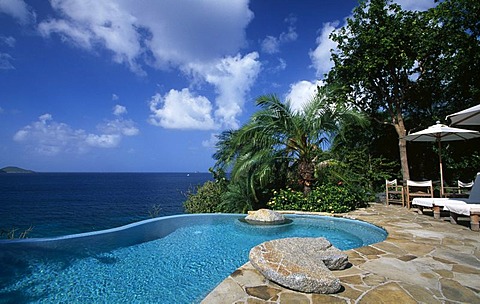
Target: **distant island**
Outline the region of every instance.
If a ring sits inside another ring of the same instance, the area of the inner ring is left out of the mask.
[[[1,169],[0,170],[0,174],[15,174],[22,173],[20,174],[31,173],[35,173],[34,171],[12,166],[7,166],[9,167],[5,167]]]

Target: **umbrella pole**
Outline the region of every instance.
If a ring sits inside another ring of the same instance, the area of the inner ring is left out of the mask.
[[[444,195],[444,191],[443,174],[442,160],[441,151],[441,142],[442,141],[438,140],[439,152],[439,157],[440,175],[440,197],[443,197]]]

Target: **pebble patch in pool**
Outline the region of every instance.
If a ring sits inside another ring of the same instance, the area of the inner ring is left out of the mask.
[[[381,241],[386,237],[386,232],[375,226],[355,221],[325,217],[304,216],[300,217],[292,217],[293,223],[280,226],[253,226],[239,221],[239,215],[211,220],[207,224],[197,223],[193,225],[182,227],[163,237],[152,241],[91,255],[81,254],[75,257],[69,256],[28,260],[27,270],[17,279],[4,286],[5,280],[0,281],[0,303],[9,302],[69,303],[73,302],[80,303],[106,302],[111,303],[198,303],[217,285],[231,273],[248,261],[248,254],[251,248],[266,240],[288,237],[326,237],[336,247],[343,250],[354,248]]]

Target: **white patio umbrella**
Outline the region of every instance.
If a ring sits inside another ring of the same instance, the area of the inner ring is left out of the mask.
[[[451,121],[451,125],[480,125],[480,104],[475,106],[474,106],[464,110],[458,112],[447,116],[446,119],[450,119]]]
[[[466,140],[480,137],[480,132],[464,129],[450,127],[440,123],[440,122],[435,123],[437,124],[431,126],[426,129],[410,134],[404,137],[407,141],[420,142],[437,142],[439,150],[439,155],[440,177],[441,184],[440,193],[442,197],[443,195],[444,188],[443,183],[443,173],[441,151],[441,141],[453,141]]]

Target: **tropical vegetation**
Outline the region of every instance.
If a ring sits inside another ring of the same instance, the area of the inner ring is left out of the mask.
[[[385,178],[414,179],[438,179],[438,167],[436,146],[431,143],[408,145],[404,138],[408,132],[417,131],[433,124],[438,120],[444,122],[447,115],[476,104],[480,98],[480,25],[478,21],[479,4],[472,0],[447,0],[439,2],[436,7],[424,12],[404,10],[390,0],[361,1],[345,25],[330,36],[339,45],[332,52],[333,69],[325,76],[325,86],[319,88],[311,100],[306,100],[302,110],[293,111],[289,100],[282,101],[275,95],[260,96],[255,102],[259,109],[240,129],[225,131],[219,135],[214,168],[214,181],[199,187],[197,192],[189,193],[186,205],[187,212],[244,212],[262,207],[313,211],[342,212],[349,211],[374,199],[374,194],[383,190]],[[461,179],[469,181],[480,168],[479,139],[466,142],[454,142],[443,145],[442,156],[446,163],[445,178],[450,181]]]

